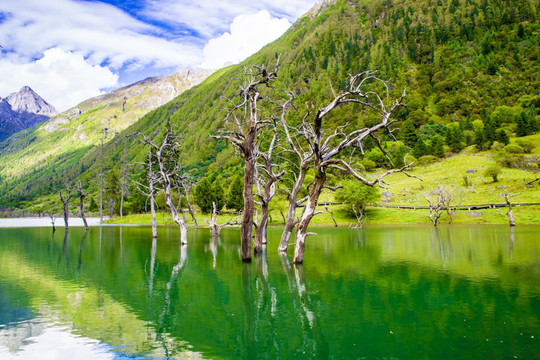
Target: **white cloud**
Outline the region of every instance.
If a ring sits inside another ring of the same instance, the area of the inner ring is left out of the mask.
[[[204,48],[204,60],[201,67],[206,68],[220,68],[227,62],[237,63],[243,60],[277,38],[285,32],[291,25],[287,19],[280,19],[274,18],[265,10],[252,15],[241,15],[235,18],[230,27],[230,32],[225,33],[217,38],[211,39]]]
[[[201,49],[188,40],[182,44],[163,38],[163,30],[138,20],[114,6],[98,2],[83,2],[67,0],[19,0],[2,3],[2,12],[7,15],[0,24],[0,43],[6,50],[14,50],[21,56],[28,58],[40,58],[44,51],[52,47],[60,47],[66,50],[80,52],[95,65],[106,61],[112,68],[119,69],[126,61],[135,61],[142,64],[161,67],[172,66],[184,66],[199,62],[201,58]]]
[[[89,64],[80,53],[66,52],[59,48],[54,48],[45,51],[41,59],[25,63],[16,62],[6,59],[0,59],[0,96],[5,97],[10,93],[18,90],[23,86],[28,85],[42,97],[59,111],[64,111],[91,97],[101,94],[100,89],[118,86],[118,76],[105,67]]]
[[[310,8],[315,0],[262,0],[256,1],[234,0],[145,0],[135,1],[141,8],[135,17],[112,5],[97,1],[63,0],[18,0],[1,2],[0,11],[0,96],[5,96],[27,84],[59,110],[64,110],[92,96],[99,94],[101,90],[124,84],[125,80],[136,81],[140,77],[155,75],[163,69],[174,69],[202,64],[208,67],[219,67],[225,62],[242,60],[282,34],[294,20]]]
[[[233,18],[239,15],[249,13],[255,13],[261,10],[268,10],[272,17],[285,18],[292,22],[305,13],[314,5],[315,0],[260,0],[256,1],[236,0],[217,1],[213,0],[148,0],[144,11],[144,15],[151,18],[192,29],[198,32],[201,37],[208,39],[215,37],[226,31]]]

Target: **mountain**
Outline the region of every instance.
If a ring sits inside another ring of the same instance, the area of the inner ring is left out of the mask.
[[[96,175],[99,171],[101,150],[106,160],[105,170],[119,168],[125,152],[128,161],[132,163],[143,160],[146,152],[136,141],[126,147],[120,146],[118,140],[134,131],[140,131],[149,135],[158,134],[169,121],[182,137],[182,149],[179,160],[193,175],[228,181],[241,172],[241,161],[228,144],[209,137],[223,127],[227,102],[223,97],[236,93],[246,67],[255,64],[274,64],[279,55],[282,64],[276,89],[264,89],[268,93],[286,88],[297,94],[297,111],[291,112],[291,122],[302,118],[306,103],[320,106],[345,87],[348,75],[376,68],[381,78],[390,80],[390,96],[398,97],[405,87],[407,110],[399,113],[399,119],[409,124],[415,141],[422,139],[427,150],[433,147],[432,138],[439,137],[447,152],[457,152],[449,135],[459,132],[458,145],[473,145],[475,134],[496,126],[512,137],[516,134],[516,119],[526,112],[530,122],[538,119],[540,72],[540,27],[538,23],[540,4],[532,0],[339,0],[318,2],[311,11],[297,21],[283,36],[240,64],[217,71],[200,84],[184,92],[169,102],[120,126],[112,125],[114,117],[107,109],[122,109],[121,98],[74,116],[86,122],[72,120],[68,114],[51,119],[47,124],[57,128],[48,133],[44,125],[31,135],[0,144],[0,196],[11,197],[15,202],[49,193],[61,184],[62,179],[82,178],[96,194]],[[334,131],[336,125],[349,121],[358,126],[369,124],[372,119],[364,115],[358,106],[349,106],[329,115],[326,131]],[[53,155],[49,151],[60,143],[54,136],[62,132],[70,134],[64,140],[78,143]],[[365,148],[366,158],[378,166],[391,166],[377,158],[377,150],[372,145]],[[96,147],[103,135],[103,127],[114,128],[119,134],[114,137],[109,133],[103,148]],[[400,145],[397,158],[413,149],[409,146]],[[396,133],[399,140],[408,141],[410,133]],[[87,138],[87,144],[78,136],[82,131]],[[37,148],[44,153],[34,160]],[[15,170],[12,164],[17,160],[20,167]],[[493,119],[494,125],[486,126]]]
[[[86,100],[75,107],[63,112],[32,128],[14,135],[0,144],[0,179],[4,179],[2,185],[10,189],[14,186],[23,190],[15,190],[20,194],[36,188],[41,190],[50,188],[52,182],[61,181],[58,176],[64,171],[81,171],[84,167],[76,166],[84,155],[103,140],[108,142],[117,134],[131,125],[148,112],[166,103],[181,93],[204,80],[213,71],[202,69],[182,69],[171,75],[151,77],[111,92]],[[14,102],[20,106],[22,102]]]
[[[25,86],[17,92],[10,94],[4,99],[0,98],[0,142],[4,140],[13,134],[19,131],[24,130],[44,121],[57,114],[56,108],[49,104],[36,93],[29,86]]]

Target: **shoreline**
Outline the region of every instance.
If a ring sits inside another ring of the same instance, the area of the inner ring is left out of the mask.
[[[50,218],[46,217],[22,217],[18,218],[0,218],[0,228],[7,228],[30,227],[52,227]],[[81,218],[77,217],[70,217],[69,220],[69,227],[84,227],[84,224]],[[91,217],[87,219],[88,225],[91,226],[110,225],[105,223],[100,224],[100,218]],[[64,227],[64,222],[63,217],[55,218],[55,226],[58,228]]]

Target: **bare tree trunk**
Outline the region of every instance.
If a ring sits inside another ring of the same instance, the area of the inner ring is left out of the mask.
[[[187,245],[187,228],[181,217],[179,217],[177,210],[172,201],[171,194],[170,183],[165,188],[165,198],[167,206],[168,206],[174,221],[179,226],[180,230],[180,240],[182,245]]]
[[[89,228],[84,212],[84,196],[81,195],[80,198],[80,215],[82,219],[85,226],[85,229],[88,230]]]
[[[254,153],[255,144],[254,143],[256,133],[256,129],[252,127],[249,132],[243,149],[244,151],[245,164],[244,169],[244,190],[243,188],[244,205],[243,216],[241,226],[241,257],[243,262],[251,262],[251,237],[253,225],[254,202],[253,193],[253,183],[255,175],[255,169],[256,157]]]
[[[195,228],[198,228],[198,224],[191,206],[190,203],[189,194],[187,188],[187,186],[184,186],[184,190],[186,198],[188,209],[189,212],[195,225]]]
[[[210,229],[211,235],[214,239],[214,237],[219,237],[220,235],[220,228],[218,227],[217,220],[217,214],[216,205],[214,201],[213,204],[213,209],[212,216],[210,222],[208,222]]]
[[[100,224],[103,224],[103,185],[104,187],[103,180],[103,153],[104,139],[107,135],[106,129],[104,129],[104,137],[101,138],[101,143],[100,164]]]
[[[149,193],[151,213],[152,235],[153,239],[157,239],[157,226],[155,209],[154,194],[154,177],[152,169],[152,148],[153,147],[149,146],[149,150],[148,171],[149,189]]]
[[[311,234],[306,232],[311,220],[316,213],[316,208],[318,200],[324,186],[326,179],[326,173],[319,169],[316,174],[310,189],[307,201],[301,218],[296,229],[295,250],[293,261],[294,264],[302,264],[303,262],[305,243],[306,237]]]
[[[120,218],[123,219],[123,215],[124,197],[126,194],[126,188],[127,166],[127,152],[126,143],[124,142],[123,162],[122,165],[122,182],[121,187],[120,208],[119,210]]]
[[[59,190],[58,194],[59,192],[60,199],[63,205],[63,212],[65,225],[66,231],[69,227],[68,221],[69,219],[69,202],[72,195],[72,190],[66,183],[65,185],[67,194],[66,195],[66,196],[63,195],[62,190]]]
[[[509,226],[513,227],[514,226],[516,225],[514,218],[512,209],[512,205],[510,201],[509,196],[508,194],[503,194],[504,197],[509,208],[509,209],[506,215],[508,216],[509,222]]]
[[[261,254],[262,252],[263,245],[267,243],[267,229],[268,221],[269,207],[267,202],[263,201],[261,205],[261,218],[256,231],[254,243],[254,254]]]
[[[303,166],[305,167],[301,167],[296,181],[289,198],[289,203],[287,212],[287,216],[285,226],[283,231],[278,249],[278,252],[286,253],[289,244],[289,240],[295,225],[295,218],[296,210],[298,206],[298,202],[297,198],[303,184],[307,170],[307,167]]]
[[[238,224],[238,222],[226,221],[228,222],[221,224],[223,225],[218,225],[217,220],[217,208],[215,202],[213,202],[213,210],[211,220],[206,222],[210,225],[209,226],[212,238],[219,238],[220,234],[222,228],[229,225]]]
[[[82,183],[79,181],[76,186],[76,190],[79,194],[80,204],[80,215],[82,219],[85,226],[85,229],[88,230],[89,228],[85,215],[84,210],[84,200],[88,193],[84,191],[83,186],[82,188]]]
[[[54,214],[53,212],[49,212],[48,215],[50,218],[52,226],[53,234],[56,231],[55,224],[56,217],[55,219]]]
[[[168,127],[160,146],[157,145],[140,132],[134,133],[143,138],[145,143],[150,146],[150,152],[152,148],[156,151],[155,155],[159,168],[159,181],[165,193],[165,201],[174,221],[180,227],[180,241],[182,245],[187,244],[187,228],[185,223],[179,215],[177,209],[172,200],[171,191],[172,181],[171,176],[175,177],[179,175],[179,170],[177,166],[169,173],[169,170],[165,168],[166,166],[163,156],[163,152],[169,147],[174,148],[179,145],[175,141],[175,135]],[[151,170],[151,160],[149,160],[149,167]],[[149,158],[151,158],[151,153]]]
[[[325,210],[330,214],[332,219],[334,223],[334,226],[337,227],[338,227],[338,225],[333,212],[329,209],[327,205],[325,205]]]
[[[184,222],[187,223],[187,219],[185,215],[185,213],[182,207],[181,200],[182,196],[178,182],[176,182],[175,185],[177,192],[178,198],[177,207],[179,210],[182,216]]]

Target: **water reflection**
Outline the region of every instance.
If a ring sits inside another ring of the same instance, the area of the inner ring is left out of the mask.
[[[179,246],[177,228],[160,228],[157,240],[152,238],[150,228],[126,227],[92,228],[87,232],[74,228],[50,237],[50,229],[0,230],[0,342],[9,354],[20,354],[30,338],[48,339],[23,329],[43,327],[41,331],[64,332],[57,337],[70,343],[72,335],[110,354],[120,353],[133,357],[164,358],[323,358],[491,358],[534,357],[540,330],[539,319],[540,245],[536,239],[537,227],[452,227],[436,230],[430,227],[342,229],[318,229],[319,236],[310,241],[304,266],[292,266],[287,256],[280,256],[275,252],[280,232],[269,231],[270,244],[250,265],[239,261],[238,230],[225,229],[220,239],[211,239],[207,232],[190,232],[189,246]],[[26,333],[17,343],[15,335]]]
[[[79,247],[78,265],[77,268],[80,274],[80,272],[82,264],[82,257],[83,251],[87,236],[88,236],[88,230],[85,231],[80,244]]]

